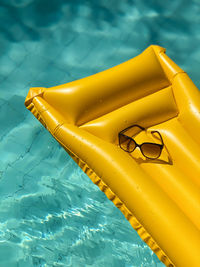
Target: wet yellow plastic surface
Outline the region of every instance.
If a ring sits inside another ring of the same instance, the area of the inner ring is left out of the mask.
[[[93,181],[122,212],[140,236],[167,266],[200,267],[200,93],[185,72],[176,65],[165,53],[165,49],[158,46],[150,46],[140,55],[115,67],[89,77],[66,84],[50,88],[31,88],[25,102],[26,106],[34,115],[51,133]],[[160,158],[156,160],[146,160],[137,148],[131,155],[125,152],[119,148],[117,138],[120,131],[135,123],[145,127],[147,131],[139,133],[135,139],[140,143],[148,141],[159,142],[150,134],[150,130],[158,130],[162,135],[165,146]]]

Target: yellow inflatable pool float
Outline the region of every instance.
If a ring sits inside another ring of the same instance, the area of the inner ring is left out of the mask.
[[[200,93],[187,74],[172,61],[165,53],[165,49],[158,46],[150,46],[140,55],[126,62],[98,74],[62,85],[49,88],[38,87],[30,89],[25,102],[26,106],[64,148],[90,178],[122,212],[135,230],[166,266],[200,267]]]

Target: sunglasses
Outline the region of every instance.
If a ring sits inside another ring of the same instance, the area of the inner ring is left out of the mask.
[[[138,125],[133,125],[121,131],[118,135],[119,140],[119,144],[120,148],[129,153],[132,153],[138,146],[140,149],[140,150],[144,157],[148,158],[149,159],[156,159],[160,157],[162,150],[164,146],[163,140],[161,134],[157,131],[151,131],[152,135],[153,134],[157,133],[160,138],[161,142],[161,144],[146,142],[141,144],[137,144],[135,140],[131,137],[125,134],[124,133],[134,127],[138,127],[140,130],[144,130],[146,129]]]

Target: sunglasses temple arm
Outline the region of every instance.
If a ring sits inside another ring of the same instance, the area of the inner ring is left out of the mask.
[[[141,130],[145,130],[145,128],[143,128],[143,127],[136,124],[131,126],[130,126],[122,130],[119,134],[122,133],[126,132],[127,130],[133,127],[137,127],[141,129]]]
[[[162,137],[160,133],[161,132],[155,131],[151,131],[152,135],[154,133],[158,133],[160,137],[163,147],[164,145],[163,138]]]

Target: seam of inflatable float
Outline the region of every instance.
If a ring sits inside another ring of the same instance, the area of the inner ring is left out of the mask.
[[[40,113],[32,102],[27,107],[33,114],[49,131],[53,136],[63,147],[66,151],[78,165],[86,174],[91,180],[94,184],[98,186],[102,192],[106,195],[108,199],[112,201],[116,207],[120,210],[131,225],[137,232],[140,237],[151,249],[164,264],[168,267],[175,267],[175,266],[169,258],[152,237],[137,219],[134,215],[120,199],[106,184],[87,164],[69,149],[67,148],[65,144],[60,141],[55,135],[63,124],[60,124],[56,126],[53,132],[48,129],[48,128]]]

